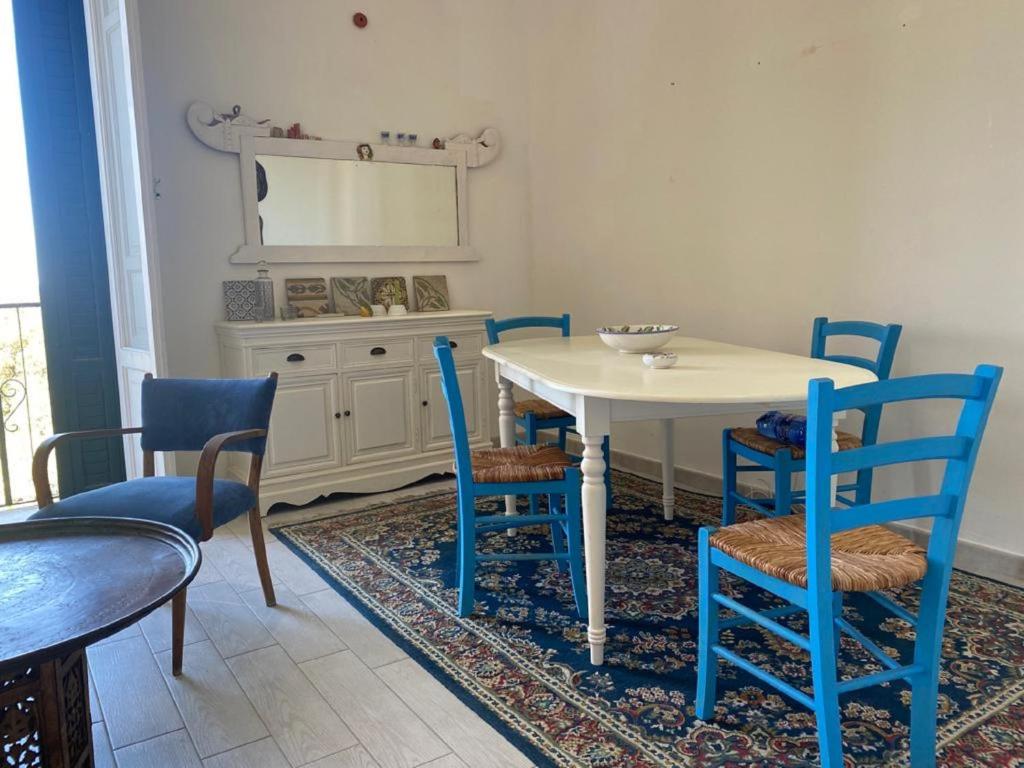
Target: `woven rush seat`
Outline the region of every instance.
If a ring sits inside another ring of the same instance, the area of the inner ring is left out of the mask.
[[[472,472],[474,483],[498,483],[539,482],[563,479],[565,468],[573,465],[571,458],[557,447],[529,445],[504,448],[475,450],[471,452]]]
[[[834,534],[831,539],[832,590],[859,592],[892,588],[915,582],[924,577],[927,567],[925,551],[910,540],[879,525],[871,525]],[[804,514],[796,514],[782,517],[758,519],[721,528],[711,535],[709,544],[735,559],[764,573],[799,587],[807,587],[805,524]]]
[[[528,399],[520,401],[514,403],[514,414],[520,418],[525,418],[528,413],[533,413],[539,420],[568,417],[570,415],[556,406],[542,399]]]
[[[759,433],[756,428],[743,427],[730,429],[730,435],[733,440],[755,451],[769,455],[773,455],[779,450],[788,448],[793,459],[800,460],[805,459],[805,449],[800,446],[779,441]],[[837,431],[838,449],[841,451],[859,448],[863,445],[860,438],[853,434],[841,431]]]

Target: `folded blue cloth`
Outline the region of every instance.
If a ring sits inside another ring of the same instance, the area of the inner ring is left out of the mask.
[[[788,444],[804,447],[806,443],[806,417],[798,414],[786,414],[779,411],[769,411],[756,420],[756,429],[763,436]]]

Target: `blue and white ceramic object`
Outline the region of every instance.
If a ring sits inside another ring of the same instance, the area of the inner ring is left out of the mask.
[[[642,361],[645,366],[655,369],[664,369],[673,367],[677,363],[678,359],[676,354],[672,352],[658,352],[654,353],[647,353],[643,355]]]

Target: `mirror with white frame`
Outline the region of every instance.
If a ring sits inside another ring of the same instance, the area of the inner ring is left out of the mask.
[[[466,169],[485,165],[496,157],[500,145],[499,132],[489,127],[476,139],[462,134],[445,141],[440,149],[413,146],[270,137],[269,121],[258,122],[242,114],[238,106],[230,114],[218,114],[208,105],[197,101],[190,106],[186,119],[195,136],[204,144],[218,150],[240,154],[245,243],[231,257],[232,263],[458,261],[477,260],[469,241]]]

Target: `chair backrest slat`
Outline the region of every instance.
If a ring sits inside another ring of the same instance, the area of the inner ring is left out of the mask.
[[[877,362],[860,356],[836,354],[826,354],[821,356],[821,359],[833,362],[836,362],[863,368],[874,372],[877,367]]]
[[[932,517],[947,517],[955,513],[957,497],[952,495],[937,494],[929,496],[906,498],[877,502],[850,508],[838,507],[833,509],[831,515],[831,529],[833,533],[875,524],[884,524],[896,521]]]
[[[884,522],[930,516],[935,520],[928,544],[929,568],[940,567],[946,580],[952,565],[958,531],[978,452],[1003,369],[983,364],[971,375],[947,374],[918,376],[867,384],[836,390],[830,379],[816,379],[809,384],[806,462],[806,508],[808,580],[810,590],[831,590],[830,539],[832,533],[876,521]],[[960,399],[963,403],[954,436],[927,437],[839,452],[832,452],[832,426],[835,413],[851,407],[878,408],[889,402],[938,399]],[[854,468],[868,468],[888,464],[913,462],[945,458],[946,465],[939,495],[851,507],[849,513],[832,510],[831,484],[834,473]]]
[[[927,374],[917,376],[848,387],[835,392],[836,410],[842,410],[914,400],[933,399],[972,399],[983,398],[989,383],[976,375],[962,374]]]
[[[812,332],[811,357],[853,365],[870,371],[880,380],[887,380],[890,376],[897,346],[903,327],[898,324],[885,325],[866,321],[830,321],[825,317],[819,317],[814,320]],[[877,353],[874,360],[856,355],[826,354],[826,339],[841,336],[867,338],[878,342]],[[863,445],[871,445],[877,440],[882,410],[882,405],[872,407],[860,407],[864,414],[861,436]]]
[[[447,336],[436,336],[433,346],[434,354],[439,366],[441,378],[441,388],[446,400],[449,416],[449,424],[453,439],[457,480],[461,484],[472,484],[472,469],[469,440],[465,417],[464,408],[452,350]]]
[[[556,328],[561,330],[561,334],[564,338],[570,335],[570,315],[566,313],[560,316],[524,316],[507,318],[502,320],[495,320],[489,317],[485,322],[489,343],[494,344],[500,343],[500,335],[507,331],[526,328]]]
[[[934,436],[872,445],[842,451],[833,455],[831,465],[831,474],[837,474],[875,467],[929,460],[964,459],[969,453],[973,443],[971,438],[953,435],[949,436]]]

